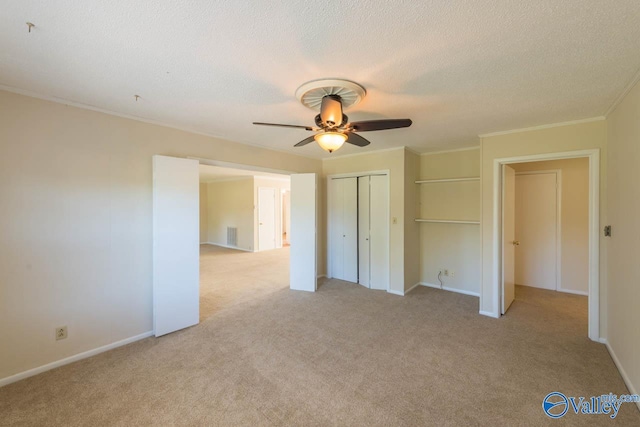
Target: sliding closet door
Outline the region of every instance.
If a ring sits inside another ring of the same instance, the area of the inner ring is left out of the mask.
[[[343,233],[343,216],[344,180],[340,179],[333,179],[328,182],[331,187],[330,192],[329,208],[330,236],[330,260],[331,276],[334,278],[344,278],[344,256]]]
[[[333,179],[330,184],[332,187],[330,205],[331,236],[331,273],[332,277],[357,283],[358,277],[358,251],[357,232],[358,228],[357,207],[357,178],[343,178],[341,179]]]
[[[376,289],[387,290],[389,282],[389,200],[388,179],[387,175],[370,176],[370,283],[370,289]]]
[[[368,288],[370,287],[370,247],[369,243],[370,223],[369,219],[370,215],[370,176],[358,177],[358,268],[359,272],[358,277],[358,283]]]

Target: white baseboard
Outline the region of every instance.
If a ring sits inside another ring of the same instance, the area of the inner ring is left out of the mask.
[[[396,295],[403,296],[406,294],[402,291],[398,291],[390,289],[388,289],[387,292]]]
[[[460,289],[445,286],[441,288],[440,285],[425,282],[421,282],[420,285],[433,288],[440,289],[447,291],[478,297],[479,297],[479,293],[471,291]]]
[[[410,292],[416,288],[421,285],[421,282],[419,282],[415,284],[410,288],[404,292],[404,295],[406,295]]]
[[[626,373],[614,351],[610,344],[605,339],[604,343],[621,376],[622,376],[624,382],[629,390],[630,394],[638,394],[637,390],[632,383],[630,379]],[[640,410],[640,402],[635,402],[639,410]]]
[[[317,275],[317,280],[328,277],[324,274],[319,274],[321,275]]]
[[[500,314],[498,314],[491,312],[480,310],[479,313],[481,315],[494,318],[500,318]]]
[[[560,292],[578,295],[587,296],[588,296],[588,292],[573,290],[558,288],[557,291]]]
[[[90,350],[53,362],[1,379],[0,380],[0,387],[16,382],[59,367],[87,358],[91,357],[104,352],[141,340],[148,337],[153,336],[154,332],[150,331],[142,334],[131,337],[100,347]]]
[[[222,244],[218,243],[208,242],[203,242],[205,243],[201,243],[201,245],[204,244],[216,246],[225,248],[230,249],[238,250],[248,252],[257,252],[252,250],[239,247]]]

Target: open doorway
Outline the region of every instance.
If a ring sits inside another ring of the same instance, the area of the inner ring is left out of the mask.
[[[290,216],[290,205],[282,202],[282,192],[290,192],[290,177],[286,175],[200,164],[199,168],[200,190],[200,322],[228,306],[248,301],[289,286],[289,246],[284,244],[285,222]]]
[[[579,155],[564,154],[554,158],[550,154],[547,158],[531,157],[504,159],[499,162],[501,179],[501,236],[500,240],[501,254],[501,311],[503,315],[515,304],[555,305],[554,309],[574,312],[576,316],[583,318],[584,327],[592,339],[599,339],[598,287],[597,266],[598,261],[597,192],[597,152]]]

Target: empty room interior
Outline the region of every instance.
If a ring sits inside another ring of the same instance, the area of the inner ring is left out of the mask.
[[[599,1],[473,2],[464,0],[416,2],[351,1],[157,2],[0,0],[0,325],[0,426],[137,425],[434,425],[640,425],[640,264],[637,260],[640,229],[640,3],[633,0]]]

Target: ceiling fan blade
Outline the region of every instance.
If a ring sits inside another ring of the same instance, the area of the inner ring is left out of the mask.
[[[294,147],[298,147],[306,145],[314,141],[314,136],[311,136],[301,141],[294,145]]]
[[[354,145],[362,147],[366,146],[370,144],[370,141],[354,133],[351,132],[347,134],[348,136],[346,142]]]
[[[383,119],[381,120],[373,120],[367,121],[353,122],[349,125],[357,132],[374,131],[407,127],[411,126],[412,122],[410,119]]]
[[[296,125],[284,124],[267,123],[261,122],[253,122],[254,125],[271,126],[282,127],[293,128],[297,128],[304,129],[308,131],[312,131],[315,129],[309,126]]]

